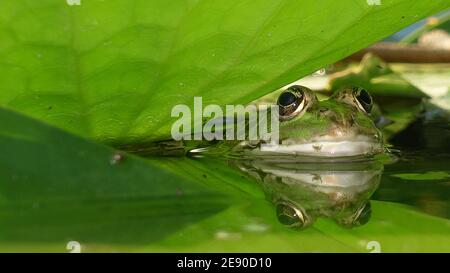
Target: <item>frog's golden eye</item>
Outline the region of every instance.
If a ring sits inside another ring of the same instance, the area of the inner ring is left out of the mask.
[[[303,110],[305,105],[305,91],[306,87],[295,85],[285,90],[278,98],[277,103],[279,107],[279,113],[281,118],[285,120],[292,118]]]
[[[280,223],[291,228],[302,229],[310,225],[311,223],[310,218],[303,212],[299,209],[292,205],[286,202],[279,202],[276,206],[276,211],[277,217]]]
[[[372,110],[373,102],[372,98],[368,92],[364,89],[359,87],[354,87],[353,90],[353,95],[356,101],[359,108],[365,112],[369,114],[370,114],[371,110]]]

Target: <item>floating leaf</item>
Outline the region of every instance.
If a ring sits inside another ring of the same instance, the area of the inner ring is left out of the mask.
[[[13,112],[0,109],[0,208],[0,245],[27,242],[31,250],[34,245],[57,244],[59,251],[64,251],[68,239],[77,240],[84,244],[137,244],[148,243],[162,238],[188,224],[212,215],[226,208],[231,200],[224,195],[193,181],[187,176],[183,177],[158,167],[156,163],[116,151],[98,144],[94,144]]]

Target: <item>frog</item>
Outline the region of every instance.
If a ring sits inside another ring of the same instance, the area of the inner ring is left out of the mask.
[[[140,147],[135,147],[135,152],[145,155],[163,155],[212,156],[248,157],[267,156],[297,156],[319,161],[328,159],[337,160],[343,160],[359,158],[370,158],[387,152],[382,133],[377,127],[372,118],[373,100],[370,94],[366,89],[356,86],[348,86],[337,89],[330,97],[324,100],[319,100],[314,91],[305,86],[294,84],[286,88],[278,97],[275,104],[278,110],[279,128],[279,136],[276,143],[270,143],[265,139],[253,140],[192,140],[196,138],[191,136],[191,140],[171,141],[163,141]],[[249,121],[246,122],[247,131],[251,130]],[[227,134],[225,127],[222,131],[223,135]]]
[[[279,108],[279,143],[273,147],[261,147],[257,150],[254,144],[247,142],[241,142],[237,149],[243,150],[252,155],[276,155],[283,154],[310,157],[331,158],[369,157],[386,152],[382,131],[377,127],[371,115],[373,107],[373,101],[371,95],[366,89],[355,86],[348,86],[337,89],[328,99],[318,100],[315,93],[307,87],[299,85],[292,85],[285,89],[279,96],[276,103]]]

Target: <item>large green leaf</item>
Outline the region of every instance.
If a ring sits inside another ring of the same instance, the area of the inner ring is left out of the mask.
[[[91,143],[12,112],[0,109],[0,211],[0,250],[15,249],[22,242],[27,244],[29,252],[36,246],[51,244],[58,246],[52,251],[65,251],[66,242],[71,239],[97,244],[121,243],[126,245],[143,244],[158,240],[187,225],[219,212],[228,206],[231,200],[220,193],[193,181],[187,176],[179,176],[157,166],[155,162],[120,153],[102,145]]]
[[[109,143],[141,141],[167,137],[171,123],[170,110],[176,104],[192,104],[194,95],[203,96],[204,103],[246,103],[354,52],[426,16],[448,7],[448,0],[383,0],[381,5],[368,5],[373,1],[359,0],[321,0],[259,0],[255,1],[227,0],[172,1],[160,0],[82,0],[80,6],[68,6],[64,0],[0,0],[0,75],[0,106],[7,106],[75,133]]]
[[[266,203],[257,200],[253,200],[244,205],[234,206],[209,218],[200,221],[172,234],[168,237],[151,245],[138,249],[140,251],[215,252],[355,252],[371,252],[368,243],[372,241],[378,242],[381,247],[381,252],[446,252],[450,250],[449,244],[450,220],[431,216],[413,210],[405,206],[386,202],[372,201],[373,211],[372,219],[364,226],[358,228],[346,229],[329,220],[320,220],[311,228],[301,231],[288,229],[277,222],[275,215],[274,208]]]

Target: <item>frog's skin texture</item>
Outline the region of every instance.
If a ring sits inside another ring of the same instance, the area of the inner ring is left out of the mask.
[[[291,86],[281,94],[279,98],[283,97],[283,93],[295,91],[301,93],[304,101],[303,108],[287,118],[283,116],[282,106],[280,106],[280,123],[279,128],[280,144],[275,146],[262,148],[250,142],[242,142],[238,147],[249,153],[256,155],[287,154],[316,157],[346,157],[372,155],[382,153],[384,149],[382,134],[374,123],[370,115],[370,111],[372,107],[372,102],[369,94],[361,88],[353,87],[347,87],[337,90],[329,99],[318,101],[314,92],[303,86]],[[364,107],[359,100],[365,94],[366,105]]]
[[[283,224],[294,229],[303,229],[312,225],[317,218],[327,218],[346,228],[351,228],[363,225],[368,222],[371,214],[369,199],[379,185],[383,169],[383,164],[377,161],[360,163],[327,163],[321,164],[297,162],[293,160],[289,161],[259,160],[233,160],[233,166],[255,179],[262,188],[268,200],[273,203],[278,220]]]

